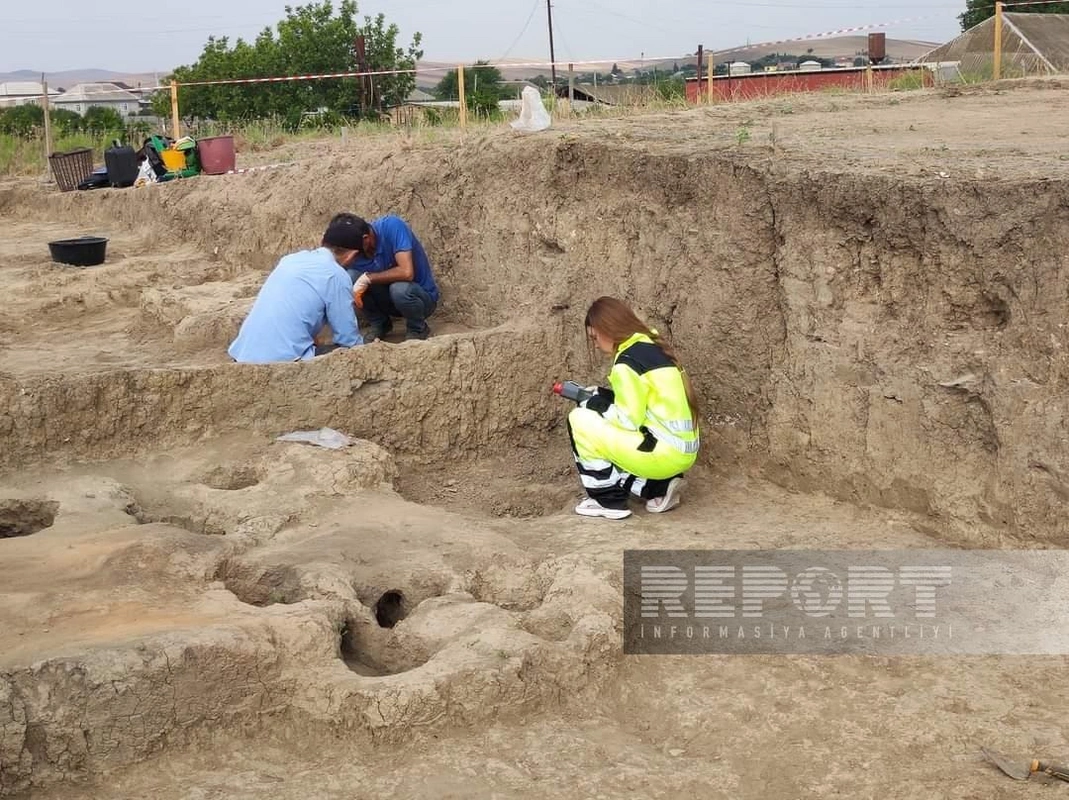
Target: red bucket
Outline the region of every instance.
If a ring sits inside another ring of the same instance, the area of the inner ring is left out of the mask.
[[[197,146],[199,159],[203,173],[211,175],[223,174],[236,169],[236,158],[234,140],[234,136],[216,136],[197,140]]]

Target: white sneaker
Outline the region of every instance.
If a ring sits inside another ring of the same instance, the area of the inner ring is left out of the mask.
[[[575,507],[575,513],[583,516],[594,517],[600,517],[619,520],[629,517],[632,513],[630,509],[615,509],[605,507],[592,498],[586,498]]]
[[[647,501],[646,506],[647,511],[651,513],[663,513],[671,510],[678,506],[680,502],[679,494],[685,486],[685,481],[681,478],[676,477],[671,480],[664,496],[659,498],[654,498]]]

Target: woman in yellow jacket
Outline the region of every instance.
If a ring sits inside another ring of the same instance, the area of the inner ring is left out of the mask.
[[[629,517],[628,494],[646,500],[646,509],[659,514],[677,507],[685,473],[695,463],[699,447],[698,404],[689,380],[670,348],[623,301],[603,296],[590,305],[585,322],[587,333],[597,350],[615,356],[609,375],[610,388],[598,387],[594,395],[583,402],[568,415],[568,429],[580,478],[588,496],[574,509],[579,515],[617,519]]]

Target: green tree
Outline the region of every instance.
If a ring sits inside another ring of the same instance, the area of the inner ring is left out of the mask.
[[[52,125],[53,132],[57,135],[62,136],[68,136],[84,129],[84,121],[81,115],[68,109],[56,108],[50,110],[50,118]]]
[[[90,106],[82,117],[82,126],[84,130],[104,134],[112,134],[121,132],[126,128],[123,118],[118,112],[111,108],[99,106]]]
[[[492,97],[495,102],[505,96],[505,89],[501,85],[502,77],[499,69],[489,65],[484,61],[478,61],[464,69],[464,79],[466,99],[470,99],[476,94]],[[458,82],[456,70],[449,70],[434,89],[435,96],[440,100],[459,100]]]
[[[35,104],[25,104],[9,108],[0,113],[0,133],[23,137],[28,137],[44,125],[44,117],[42,108]]]
[[[342,0],[336,14],[331,0],[295,7],[285,6],[286,16],[274,29],[265,28],[252,43],[239,39],[232,47],[227,37],[210,37],[196,63],[177,68],[171,77],[180,83],[242,78],[275,77],[359,71],[356,44],[357,36],[364,36],[368,71],[414,70],[416,62],[422,57],[420,32],[415,33],[407,49],[398,46],[399,27],[387,24],[383,14],[364,18],[364,25],[358,24],[356,0]],[[196,86],[180,88],[180,104],[184,116],[225,121],[280,115],[293,127],[299,126],[303,113],[323,109],[340,114],[372,117],[404,99],[415,85],[415,73],[358,79],[330,79],[246,85]],[[159,92],[152,100],[155,113],[170,116],[170,92]]]
[[[508,93],[506,88],[501,83],[502,77],[498,68],[489,65],[484,61],[479,61],[464,70],[465,100],[466,104],[476,115],[492,117],[499,113],[499,101],[505,98]],[[451,69],[435,87],[434,94],[441,100],[459,100],[457,72]]]
[[[995,9],[994,0],[966,0],[966,11],[958,16],[962,30],[965,31],[993,16]],[[1031,13],[1046,13],[1069,14],[1069,2],[1030,6],[1026,10]]]

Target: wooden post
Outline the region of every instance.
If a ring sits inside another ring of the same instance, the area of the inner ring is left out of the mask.
[[[568,106],[568,113],[571,114],[574,110],[574,91],[575,85],[574,76],[574,65],[569,62],[568,69],[568,95],[569,99]]]
[[[866,82],[866,89],[869,94],[874,93],[874,75],[872,63],[870,61],[866,66],[865,78]]]
[[[48,85],[42,72],[42,106],[44,114],[45,148],[46,170],[47,171],[48,160],[52,153],[53,148],[50,115],[50,109],[48,93]]]
[[[711,55],[708,60],[708,71],[707,102],[712,105],[713,102],[713,80],[715,67],[713,58]]]
[[[463,65],[458,65],[457,71],[458,79],[459,103],[459,119],[461,128],[466,128],[467,122],[467,113],[465,93],[464,73],[464,69]]]
[[[993,80],[1000,80],[1001,76],[1002,44],[1003,12],[1003,4],[1001,0],[997,0],[995,4],[994,25],[994,47]]]
[[[178,85],[176,81],[172,80],[170,84],[172,119],[172,136],[177,141],[180,137],[180,122],[178,96]]]

